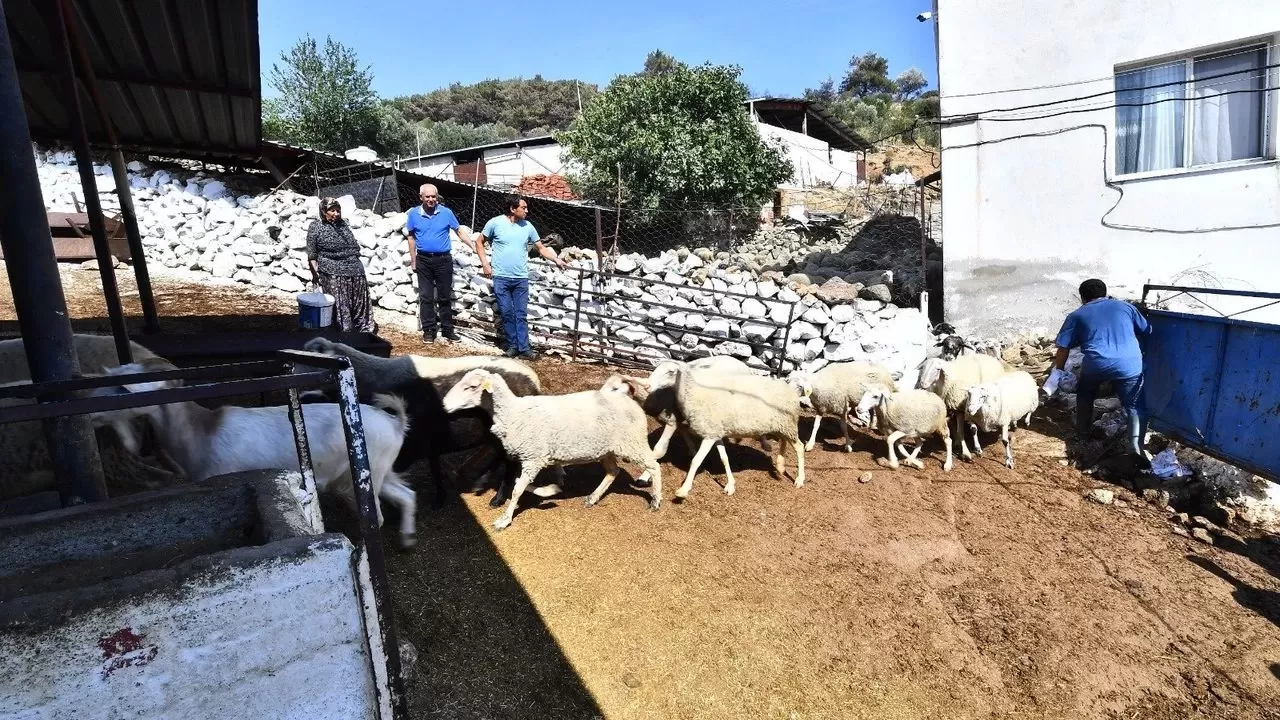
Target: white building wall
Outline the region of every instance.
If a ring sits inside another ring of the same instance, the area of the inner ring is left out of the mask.
[[[767,140],[781,141],[794,168],[794,173],[790,184],[799,187],[811,187],[820,185],[836,187],[852,187],[857,185],[857,157],[852,153],[830,149],[829,143],[816,138],[757,121],[756,126],[761,135]]]
[[[1056,332],[1064,314],[1078,304],[1076,288],[1084,278],[1102,277],[1117,297],[1138,297],[1144,282],[1280,291],[1280,167],[1273,159],[1231,168],[1193,170],[1106,185],[1115,175],[1115,110],[1112,106],[1116,67],[1258,38],[1274,46],[1280,27],[1280,3],[1251,0],[1128,0],[1081,0],[1075,3],[1027,3],[1023,0],[936,0],[939,65],[943,117],[975,113],[1007,118],[1073,111],[1056,117],[1012,122],[980,121],[943,127],[945,278],[946,315],[963,332],[986,334],[1041,328]],[[1278,92],[1269,97],[1269,158],[1275,158]],[[991,114],[990,110],[1069,100],[1037,109]],[[1280,322],[1280,307],[1271,312],[1246,315],[1245,319]],[[1236,309],[1244,305],[1223,300],[1221,307]],[[1105,228],[1104,222],[1142,229]],[[1270,63],[1280,62],[1280,52],[1273,48]],[[1036,88],[1023,91],[992,93],[1013,88]],[[1269,86],[1279,85],[1273,70]]]
[[[565,165],[560,158],[563,148],[557,142],[549,145],[541,145],[524,148],[499,148],[484,151],[484,158],[489,185],[515,185],[525,176],[544,174],[561,174],[565,172]]]

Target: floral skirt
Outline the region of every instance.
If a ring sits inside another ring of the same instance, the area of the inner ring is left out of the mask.
[[[319,282],[322,289],[335,298],[335,312],[334,322],[342,331],[375,332],[375,325],[373,319],[367,281],[365,275],[344,276],[330,275],[319,273]]]

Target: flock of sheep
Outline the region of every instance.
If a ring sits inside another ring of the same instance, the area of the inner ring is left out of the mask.
[[[974,449],[981,454],[978,432],[1000,432],[1007,466],[1013,467],[1010,433],[1020,418],[1026,424],[1039,405],[1039,389],[1031,375],[973,349],[954,334],[939,341],[940,356],[924,361],[916,388],[900,388],[890,370],[871,363],[833,363],[813,373],[796,373],[786,380],[760,375],[735,358],[719,355],[686,362],[663,361],[645,378],[612,373],[599,388],[560,395],[544,394],[535,370],[516,360],[492,356],[379,358],[318,336],[306,344],[307,351],[348,357],[354,368],[380,521],[382,500],[400,510],[399,540],[405,548],[415,543],[416,494],[399,475],[420,459],[428,462],[437,504],[443,501],[443,454],[471,451],[455,477],[475,477],[479,486],[497,480],[491,507],[506,506],[493,525],[500,530],[510,525],[520,498],[545,468],[562,477],[563,466],[600,462],[605,476],[585,500],[588,507],[598,503],[618,474],[620,461],[643,468],[635,483],[650,490],[649,508],[656,511],[662,502],[662,458],[678,432],[694,457],[675,497],[688,497],[696,474],[714,445],[725,470],[724,493],[736,492],[725,440],[756,440],[773,458],[776,475],[785,476],[785,445],[793,446],[796,456],[795,487],[805,483],[804,452],[814,449],[821,420],[829,416],[842,422],[844,451],[851,451],[850,424],[860,424],[885,435],[888,467],[924,467],[918,457],[926,439],[935,435],[945,446],[944,471],[952,468],[952,438],[959,436],[962,457],[971,461],[966,429],[972,432]],[[237,471],[278,468],[297,471],[298,463],[287,406],[206,408],[191,401],[91,415],[100,440],[113,435],[128,454],[141,454],[144,437],[154,437],[155,456],[190,482]],[[333,390],[304,393],[304,418],[318,489],[354,501],[345,437]],[[0,451],[0,501],[55,488],[39,422],[27,422],[6,428]],[[76,335],[75,340],[84,375],[119,375],[175,369],[170,363],[134,343],[135,363],[118,366],[111,337]],[[0,384],[30,383],[21,340],[0,341]],[[178,380],[81,391],[85,395],[138,392],[180,385]],[[801,440],[798,420],[806,407],[816,416],[807,444]],[[547,498],[561,492],[558,481],[530,490]],[[649,447],[649,417],[663,428],[657,443]],[[0,400],[1,405],[31,400]]]

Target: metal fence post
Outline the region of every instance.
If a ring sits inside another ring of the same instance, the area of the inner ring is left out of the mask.
[[[576,361],[578,356],[578,352],[581,335],[580,325],[581,307],[584,289],[585,274],[578,268],[578,284],[574,312],[574,339],[571,351],[571,359]]]
[[[345,435],[348,443],[351,475],[360,516],[360,534],[368,560],[374,605],[379,621],[379,629],[386,658],[386,666],[391,695],[390,700],[394,719],[404,719],[407,714],[407,701],[401,667],[400,648],[390,602],[388,582],[378,520],[378,507],[372,484],[372,478],[356,386],[355,373],[348,359],[341,356],[341,368],[337,373],[339,400]]]
[[[602,217],[600,208],[596,208],[594,212],[595,225],[596,247],[597,271],[602,271],[603,267],[603,248],[602,225]]]
[[[305,430],[305,423],[299,390],[294,386],[288,389],[289,407],[289,414],[297,451],[302,482],[301,488],[312,497],[313,507],[318,508],[318,497],[313,465],[307,436]],[[295,364],[287,361],[284,365],[286,373],[294,374]]]
[[[781,352],[779,358],[776,375],[781,378],[783,371],[786,360],[786,355],[789,344],[789,338],[794,315],[796,302],[792,302],[790,305],[787,322],[785,327]]]

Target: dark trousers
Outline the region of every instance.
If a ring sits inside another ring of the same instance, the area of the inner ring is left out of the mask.
[[[1110,382],[1127,415],[1130,451],[1135,454],[1141,454],[1142,442],[1147,430],[1147,418],[1143,395],[1144,383],[1144,375],[1140,374],[1134,377],[1121,379],[1092,377],[1082,373],[1079,380],[1077,391],[1077,432],[1082,437],[1088,437],[1093,421],[1093,406],[1098,394],[1100,386],[1105,380]]]
[[[498,304],[508,349],[522,354],[531,351],[527,323],[527,309],[529,282],[527,278],[517,278],[495,277],[493,281],[493,290]]]
[[[450,253],[428,253],[418,252],[416,256],[416,273],[418,281],[418,288],[421,324],[424,337],[434,337],[437,333],[437,324],[442,333],[447,336],[454,334],[452,305],[453,293],[453,261]]]

